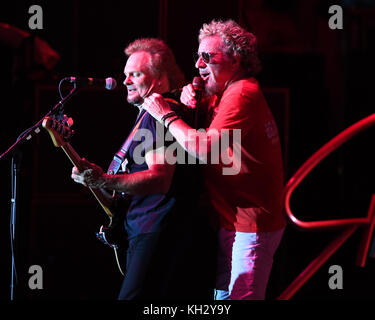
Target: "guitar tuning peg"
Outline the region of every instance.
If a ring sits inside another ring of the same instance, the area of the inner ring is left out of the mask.
[[[57,125],[55,129],[57,131],[61,134],[63,134],[64,130],[64,125],[61,123],[57,123]]]
[[[74,123],[74,122],[72,118],[67,116],[67,115],[64,114],[64,121],[70,128]]]
[[[67,123],[67,124],[70,128],[74,123],[73,119],[70,117],[69,116]]]
[[[70,141],[73,135],[73,131],[69,129],[66,133],[65,131],[65,139],[68,141]]]

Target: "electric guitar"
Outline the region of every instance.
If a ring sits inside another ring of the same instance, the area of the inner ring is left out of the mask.
[[[118,247],[126,247],[126,236],[123,223],[127,205],[128,205],[128,200],[122,198],[115,201],[110,200],[105,190],[94,188],[89,188],[92,193],[108,217],[110,221],[107,227],[102,226],[96,235],[99,240],[108,245],[115,250],[116,258],[118,263],[117,251]],[[73,120],[64,115],[64,117],[60,119],[53,117],[47,117],[43,119],[42,125],[48,132],[52,140],[55,147],[60,147],[65,153],[75,167],[80,171],[85,170],[80,157],[69,142],[73,136],[74,132],[71,128]],[[122,274],[120,265],[119,268]]]

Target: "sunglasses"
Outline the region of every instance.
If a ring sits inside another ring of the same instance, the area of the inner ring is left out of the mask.
[[[211,63],[212,57],[217,54],[215,53],[202,52],[198,53],[195,53],[194,56],[195,64],[201,56],[203,62],[207,64]]]

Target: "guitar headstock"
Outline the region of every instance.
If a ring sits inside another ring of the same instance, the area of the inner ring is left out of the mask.
[[[72,118],[68,118],[65,114],[62,120],[54,117],[45,117],[43,120],[42,125],[49,133],[53,142],[56,147],[61,147],[69,143],[75,131],[71,129],[73,122]]]

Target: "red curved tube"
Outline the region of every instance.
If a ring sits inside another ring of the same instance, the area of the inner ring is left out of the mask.
[[[296,188],[301,182],[323,159],[355,135],[375,124],[375,114],[372,114],[351,126],[332,139],[310,157],[299,169],[289,181],[285,189],[285,207],[286,213],[290,220],[299,228],[305,230],[314,230],[340,228],[344,228],[343,232],[330,243],[305,269],[279,296],[277,300],[287,300],[291,298],[312,276],[341,246],[360,226],[363,230],[363,233],[357,256],[356,264],[364,268],[369,249],[372,235],[375,227],[375,195],[373,195],[371,201],[367,217],[306,222],[299,220],[294,216],[290,207],[290,201],[291,195]]]
[[[361,218],[343,219],[307,222],[302,221],[296,218],[292,212],[290,205],[290,201],[291,195],[296,188],[307,175],[327,156],[351,138],[359,133],[375,124],[375,113],[374,113],[349,127],[343,131],[327,143],[312,155],[297,171],[289,181],[286,186],[285,193],[285,207],[286,213],[290,220],[298,227],[304,229],[320,229],[335,228],[353,225],[364,225],[369,224],[370,220],[369,217]]]

